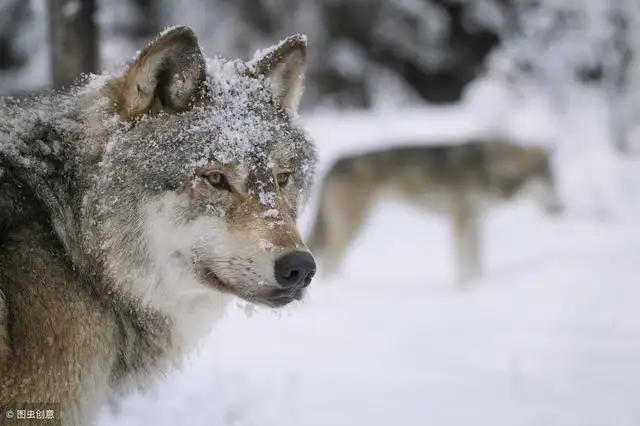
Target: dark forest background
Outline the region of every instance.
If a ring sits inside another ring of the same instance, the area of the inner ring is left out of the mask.
[[[640,2],[629,0],[586,0],[578,2],[560,2],[549,0],[150,0],[0,0],[0,95],[20,95],[70,84],[80,73],[97,71],[114,66],[134,55],[137,50],[168,25],[190,24],[197,33],[206,52],[232,57],[250,58],[255,50],[269,45],[293,32],[303,32],[310,37],[310,56],[303,110],[392,107],[424,104],[445,105],[460,102],[469,84],[479,78],[491,78],[515,88],[532,88],[547,91],[558,104],[576,87],[597,88],[607,97],[612,113],[612,130],[617,148],[627,152],[637,145],[638,110],[640,71],[636,57],[640,49]]]

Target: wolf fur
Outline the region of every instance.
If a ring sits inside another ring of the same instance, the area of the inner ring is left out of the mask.
[[[168,29],[119,72],[88,77],[64,93],[53,93],[29,100],[5,101],[0,110],[0,405],[8,409],[27,403],[59,403],[60,425],[89,425],[105,401],[131,388],[147,386],[182,359],[210,329],[228,301],[235,297],[276,308],[302,298],[316,268],[295,224],[312,184],[316,159],[315,147],[296,122],[297,103],[301,95],[306,56],[306,38],[296,34],[246,61],[204,57],[193,31],[185,26]]]
[[[465,283],[481,275],[480,221],[490,206],[527,194],[532,195],[551,212],[558,212],[562,206],[557,192],[548,151],[541,147],[525,147],[503,140],[484,140],[451,145],[403,146],[346,156],[337,160],[325,175],[321,189],[319,205],[308,243],[309,247],[316,257],[324,260],[321,270],[324,276],[330,276],[338,270],[351,243],[358,235],[368,214],[382,198],[391,197],[448,217],[452,226],[457,263],[458,282]]]

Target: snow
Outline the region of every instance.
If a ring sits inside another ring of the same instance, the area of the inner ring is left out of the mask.
[[[104,409],[99,426],[175,425],[296,426],[398,425],[629,426],[640,424],[640,325],[638,267],[640,232],[636,207],[640,193],[637,160],[619,159],[607,149],[606,117],[596,96],[577,98],[574,116],[558,117],[537,99],[518,102],[491,85],[471,90],[466,105],[442,109],[428,108],[374,114],[361,113],[305,117],[305,122],[320,151],[319,179],[333,160],[344,153],[410,141],[455,141],[476,135],[508,134],[526,143],[546,143],[556,148],[556,162],[569,209],[563,217],[549,218],[527,201],[496,207],[483,223],[484,277],[463,290],[455,287],[451,238],[444,218],[391,202],[377,207],[351,250],[339,275],[332,279],[315,278],[306,302],[278,311],[242,304],[233,305],[182,371],[175,373],[155,389],[128,397],[118,408]],[[318,199],[315,192],[301,222],[302,231],[309,231]],[[599,209],[609,211],[604,221]]]
[[[438,70],[446,66],[449,55],[443,45],[451,30],[451,22],[443,7],[435,3],[410,0],[398,0],[391,2],[383,2],[377,19],[377,23],[374,27],[374,39],[382,45],[386,45],[392,48],[407,58],[415,58],[419,66],[426,70]]]
[[[73,17],[80,11],[81,7],[80,1],[76,0],[65,4],[63,7],[62,13],[65,18],[71,18]]]
[[[283,48],[287,45],[302,45],[306,46],[308,41],[306,34],[296,33],[288,37],[279,41],[271,46],[266,48],[258,49],[255,51],[251,59],[248,63],[248,66],[251,67],[258,63],[266,57]]]

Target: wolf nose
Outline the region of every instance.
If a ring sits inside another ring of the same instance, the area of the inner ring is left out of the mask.
[[[293,251],[278,258],[275,262],[275,275],[277,283],[282,287],[287,289],[294,288],[303,288],[309,285],[316,272],[316,264],[312,255],[306,251]]]

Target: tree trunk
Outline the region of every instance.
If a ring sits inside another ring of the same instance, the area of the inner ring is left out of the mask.
[[[163,6],[162,1],[156,0],[131,0],[138,12],[135,20],[134,27],[130,30],[130,35],[134,38],[139,38],[148,40],[155,37],[162,29],[161,18],[161,13]]]
[[[99,69],[99,38],[98,29],[95,19],[97,11],[97,0],[48,0],[48,8],[50,27],[52,77],[52,85],[56,89],[70,86],[80,75],[88,73],[96,73]]]
[[[28,2],[23,0],[16,0],[18,1],[6,2],[0,7],[0,70],[9,70],[18,68],[24,65],[27,59],[23,51],[16,48],[16,44],[17,34],[25,23],[25,21],[31,18],[32,13]]]

